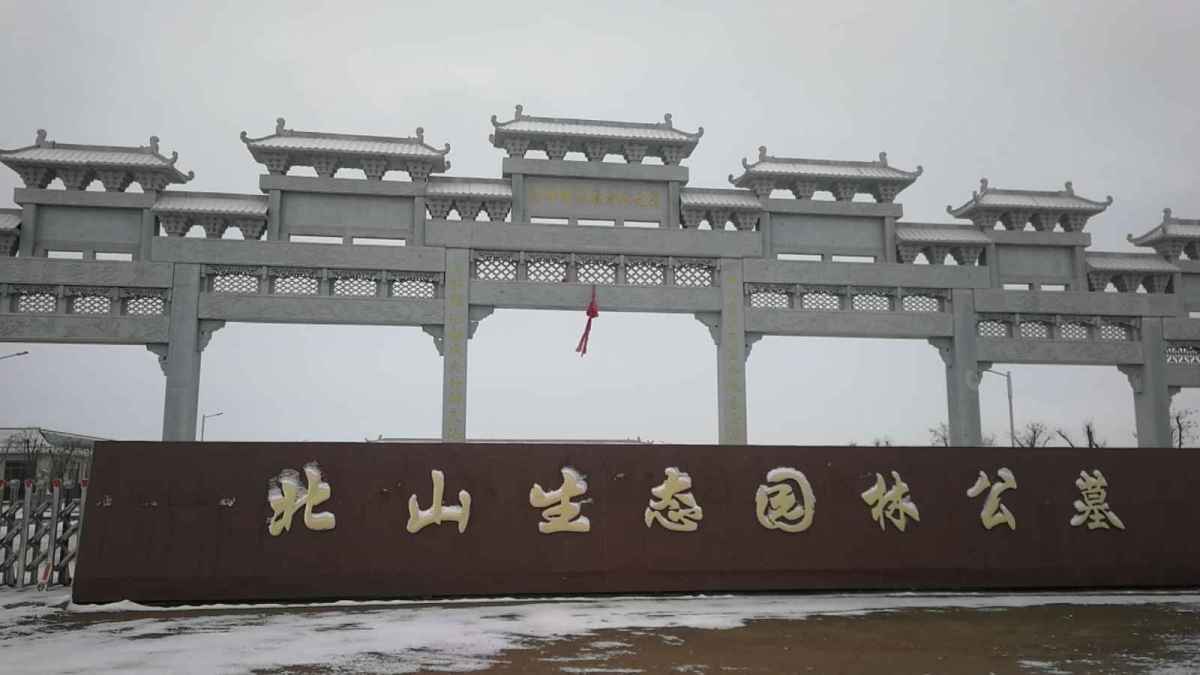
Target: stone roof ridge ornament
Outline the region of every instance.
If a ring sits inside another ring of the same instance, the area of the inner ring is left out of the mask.
[[[693,133],[676,128],[669,113],[663,116],[662,121],[650,122],[634,122],[566,117],[546,117],[527,115],[522,106],[516,106],[513,119],[502,121],[493,114],[490,119],[494,130],[488,138],[493,146],[505,150],[510,158],[524,158],[529,151],[542,151],[550,160],[563,161],[568,153],[581,153],[591,162],[602,162],[608,155],[620,155],[629,163],[642,163],[646,157],[658,157],[667,165],[677,165],[691,154],[703,133],[703,126]]]
[[[924,172],[921,165],[911,172],[890,165],[886,153],[879,153],[876,159],[865,161],[775,156],[768,153],[766,145],[758,147],[758,159],[753,163],[742,157],[743,175],[729,180],[734,186],[752,189],[761,198],[769,197],[773,190],[789,190],[797,199],[810,200],[815,192],[824,191],[832,193],[837,201],[850,201],[859,193],[871,194],[879,203],[891,203],[900,192],[914,182]]]
[[[450,152],[450,143],[445,143],[441,149],[426,144],[424,127],[417,127],[414,137],[404,137],[305,131],[287,128],[285,118],[279,117],[273,134],[257,138],[250,137],[246,131],[241,131],[240,138],[257,162],[265,165],[270,173],[284,176],[292,166],[311,166],[320,177],[333,178],[340,169],[361,169],[369,180],[381,180],[388,171],[405,171],[415,183],[425,181],[430,174],[446,172],[450,166],[444,157]]]
[[[0,150],[0,162],[17,172],[27,188],[46,189],[55,178],[60,178],[67,190],[83,190],[99,179],[107,191],[124,192],[132,182],[137,182],[145,192],[158,192],[171,183],[186,183],[194,178],[194,172],[183,173],[175,166],[178,160],[177,151],[169,158],[161,155],[158,136],[151,136],[148,145],[109,145],[62,143],[48,139],[46,129],[37,129],[34,144],[10,150]]]
[[[44,129],[37,129],[35,136],[35,146],[41,147],[45,147],[47,144],[47,131]]]
[[[1096,201],[1077,194],[1071,181],[1066,181],[1060,190],[1041,190],[998,188],[991,186],[986,177],[980,179],[979,189],[972,192],[971,198],[957,208],[947,204],[947,213],[956,218],[968,219],[983,230],[991,230],[999,221],[1007,231],[1020,231],[1030,224],[1039,232],[1054,232],[1060,225],[1065,232],[1081,232],[1089,218],[1106,210],[1114,201],[1110,194],[1105,201]]]

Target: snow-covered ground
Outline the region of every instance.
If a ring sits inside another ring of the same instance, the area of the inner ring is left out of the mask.
[[[605,629],[658,630],[681,628],[720,630],[736,628],[755,620],[800,620],[818,615],[857,615],[906,609],[981,608],[1014,608],[1050,605],[1168,605],[1191,613],[1200,612],[1200,593],[944,594],[881,594],[625,597],[437,602],[343,603],[282,607],[277,605],[219,606],[165,610],[124,603],[104,606],[70,607],[67,591],[0,590],[0,673],[234,673],[317,664],[348,672],[373,668],[384,658],[389,672],[414,672],[424,670],[465,671],[485,668],[504,650],[591,634]]]

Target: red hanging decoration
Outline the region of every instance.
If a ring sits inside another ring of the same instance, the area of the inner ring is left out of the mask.
[[[581,357],[586,355],[588,346],[590,332],[592,327],[592,323],[594,318],[598,317],[599,313],[598,305],[596,299],[596,288],[593,284],[592,288],[591,299],[587,307],[586,312],[588,318],[585,328],[575,351],[579,353]]]

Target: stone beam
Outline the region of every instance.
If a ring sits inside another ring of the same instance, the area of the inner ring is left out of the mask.
[[[670,226],[658,228],[602,227],[510,223],[501,225],[486,222],[431,220],[426,223],[426,241],[431,246],[459,247],[486,250],[591,253],[624,253],[642,256],[714,257],[727,256],[748,257],[762,255],[762,238],[759,233],[739,231],[702,231],[674,229]]]
[[[275,241],[214,240],[194,238],[176,238],[158,237],[153,241],[152,252],[155,260],[184,263],[224,264],[235,265],[301,267],[328,267],[354,269],[383,269],[413,271],[441,271],[445,264],[443,251],[429,248],[303,243]]]
[[[966,288],[983,289],[991,286],[989,271],[986,267],[957,266],[919,266],[897,263],[865,263],[815,262],[784,260],[745,260],[746,282],[761,283],[796,283],[822,285],[900,286],[918,288]]]
[[[921,339],[933,337],[948,337],[954,335],[954,323],[950,313],[856,312],[823,312],[798,310],[756,309],[749,308],[745,310],[747,331],[773,335],[817,336],[826,337],[904,338]]]
[[[978,338],[978,356],[981,361],[1016,364],[1087,365],[1109,365],[1142,364],[1145,359],[1141,342],[1035,340]]]
[[[288,323],[416,326],[441,323],[443,319],[443,302],[439,299],[424,300],[395,298],[377,299],[345,297],[291,297],[206,293],[201,295],[199,303],[199,318],[256,323]]]
[[[154,316],[90,316],[68,315],[4,314],[0,318],[0,342],[31,342],[85,344],[138,344],[167,342],[169,331],[168,317]]]
[[[1181,311],[1179,296],[1174,295],[1121,293],[1018,291],[994,289],[985,289],[974,292],[976,312],[991,313],[1009,313],[1115,316],[1177,316]]]
[[[722,291],[718,288],[611,286],[596,286],[597,298],[602,312],[611,311],[674,313],[691,313],[701,311],[719,311]],[[583,312],[590,300],[592,286],[584,284],[546,284],[475,281],[470,281],[470,300],[472,304],[488,305],[500,308],[562,310]]]

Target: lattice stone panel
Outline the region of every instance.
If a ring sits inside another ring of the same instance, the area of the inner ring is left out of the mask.
[[[1020,324],[1019,329],[1019,334],[1022,339],[1049,339],[1051,336],[1051,329],[1048,323],[1040,321],[1025,321]]]
[[[675,269],[675,285],[687,287],[710,287],[715,285],[714,274],[714,268],[706,264],[688,263],[681,263]]]
[[[907,295],[902,298],[901,305],[903,312],[938,312],[942,311],[940,298],[924,295]]]
[[[105,296],[91,295],[82,295],[71,298],[70,312],[77,314],[109,314],[111,310],[112,304],[111,298]]]
[[[54,294],[47,292],[33,292],[29,293],[17,293],[16,310],[19,313],[53,313],[56,309],[57,302]]]
[[[1179,343],[1168,343],[1165,348],[1165,358],[1167,364],[1178,365],[1200,365],[1200,346],[1196,345]]]
[[[228,273],[215,275],[212,282],[212,293],[238,293],[245,294],[258,293],[259,287],[259,277],[245,273]]]
[[[592,284],[616,284],[617,263],[598,260],[580,261],[577,266],[577,278],[579,283]]]
[[[562,283],[566,281],[568,265],[566,259],[556,258],[535,258],[528,261],[527,266],[527,276],[529,281],[547,283]]]
[[[777,290],[761,290],[759,291],[752,291],[749,295],[749,303],[751,308],[776,309],[787,309],[791,306],[789,295],[785,292]]]
[[[661,261],[632,260],[627,262],[626,269],[626,282],[631,285],[648,286],[656,286],[665,284],[665,264]]]
[[[165,311],[165,302],[164,298],[156,296],[135,296],[126,299],[124,309],[126,315],[162,315]]]
[[[474,278],[489,281],[515,281],[517,277],[517,261],[507,257],[477,257],[474,262]]]
[[[287,276],[277,276],[272,279],[272,293],[283,295],[319,295],[320,281],[316,277],[304,275],[289,275]]]
[[[1059,330],[1059,339],[1068,340],[1087,340],[1091,337],[1088,325],[1076,322],[1068,322],[1060,325]]]
[[[851,303],[851,307],[853,311],[891,311],[892,307],[890,296],[874,293],[861,293],[853,295]]]
[[[996,338],[1005,338],[1009,337],[1008,323],[994,320],[982,320],[977,323],[977,333],[979,337]]]
[[[800,309],[811,311],[837,311],[841,309],[841,304],[839,296],[829,291],[810,291],[802,293],[801,297]]]
[[[378,286],[376,279],[357,277],[347,277],[336,279],[333,284],[332,294],[336,296],[359,297],[368,297],[376,295]]]
[[[393,297],[410,298],[420,298],[431,299],[436,296],[436,283],[430,280],[416,279],[396,279],[391,282],[391,294]]]
[[[1133,339],[1132,330],[1129,326],[1120,324],[1104,323],[1099,328],[1098,335],[1098,339],[1102,340],[1117,341],[1130,341]]]

